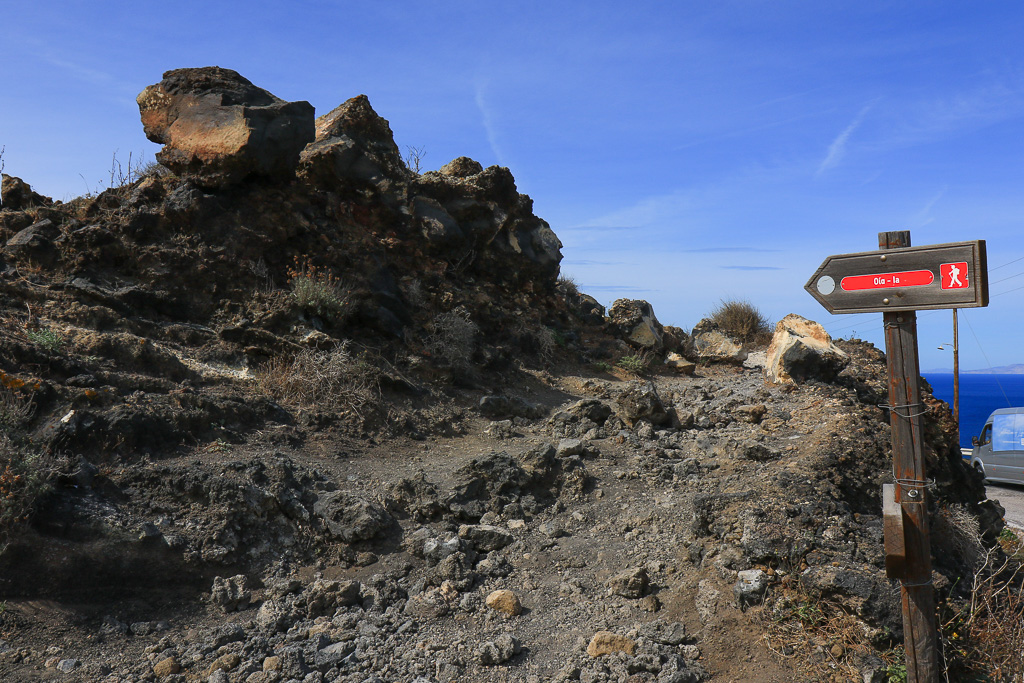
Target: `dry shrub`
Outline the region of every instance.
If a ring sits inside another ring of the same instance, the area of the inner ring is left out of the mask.
[[[350,354],[347,344],[330,351],[311,349],[304,350],[292,358],[280,357],[273,359],[260,368],[256,375],[257,386],[264,392],[285,403],[308,409],[346,413],[363,416],[370,410],[379,407],[383,401],[379,382],[381,373],[377,367]]]
[[[1024,575],[1024,565],[1020,562],[1024,554],[1024,543],[1012,532],[1004,532],[999,545],[995,546],[984,555],[981,565],[971,580],[969,597],[959,605],[944,605],[941,632],[946,659],[947,680],[980,680],[1009,683],[1024,680]]]
[[[453,370],[464,372],[472,367],[472,357],[475,350],[479,328],[470,318],[468,311],[461,307],[451,311],[440,314],[433,319],[430,332],[425,342],[425,349],[438,363]]]
[[[767,318],[754,306],[749,301],[743,300],[723,301],[711,312],[710,317],[719,327],[726,334],[745,343],[760,344],[766,344],[771,340],[772,331]]]
[[[0,385],[0,434],[14,430],[22,426],[31,417],[33,409],[31,397],[15,389]],[[23,386],[24,382],[20,380],[14,380]],[[9,381],[12,385],[15,381]],[[8,379],[5,374],[4,379]]]
[[[23,447],[18,446],[4,434],[0,432],[0,552],[5,548],[15,530],[26,522],[34,510],[40,498],[48,489],[56,470],[44,463],[40,456],[30,453]]]

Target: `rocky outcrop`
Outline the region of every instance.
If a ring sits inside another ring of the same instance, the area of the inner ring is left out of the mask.
[[[656,317],[651,304],[643,300],[618,299],[613,303],[608,315],[608,325],[613,334],[634,345],[646,349],[660,351],[665,348],[664,337],[665,332],[663,327]]]
[[[297,166],[301,150],[314,139],[314,108],[306,101],[287,102],[254,85],[235,71],[218,67],[178,69],[166,72],[162,81],[146,88],[137,98],[146,137],[165,146],[156,156],[162,165],[181,175],[194,175],[202,185],[215,187],[235,183],[251,175],[290,177]]]
[[[2,182],[0,182],[0,209],[5,209],[13,211],[19,211],[38,206],[49,206],[53,204],[53,200],[33,191],[28,183],[19,178],[2,173]]]
[[[800,383],[809,379],[832,380],[845,368],[849,361],[848,355],[837,347],[821,325],[795,314],[789,314],[777,323],[775,332],[767,352],[766,373],[769,379],[774,382]]]
[[[709,319],[702,319],[691,331],[690,339],[692,346],[692,353],[696,360],[715,362],[727,362],[740,364],[746,359],[748,354],[742,343],[726,334],[715,322]]]
[[[388,121],[374,111],[366,95],[359,95],[346,101],[327,114],[316,119],[315,125],[316,133],[315,140],[302,151],[300,175],[308,182],[318,186],[331,187],[353,181],[364,183],[377,183],[387,178],[408,180],[411,176],[401,157]]]

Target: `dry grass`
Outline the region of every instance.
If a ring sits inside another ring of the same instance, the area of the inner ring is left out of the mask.
[[[860,663],[869,655],[880,657],[887,668],[889,680],[905,680],[905,667],[901,648],[896,648],[878,652],[862,622],[842,606],[828,601],[816,600],[797,590],[783,587],[769,600],[761,611],[752,613],[752,619],[760,623],[765,632],[762,638],[769,650],[779,659],[785,661],[803,675],[806,681],[861,680]]]
[[[766,344],[771,340],[772,331],[767,318],[763,316],[759,310],[748,301],[742,300],[723,301],[710,313],[710,318],[728,335],[744,343],[759,344]]]
[[[257,385],[261,391],[284,403],[303,408],[363,416],[370,411],[381,406],[380,372],[377,367],[352,355],[346,345],[330,351],[323,351],[312,349],[302,351],[292,358],[281,357],[273,359],[260,368],[256,375]]]

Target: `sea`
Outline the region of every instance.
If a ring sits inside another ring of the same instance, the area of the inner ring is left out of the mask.
[[[980,434],[986,419],[996,409],[1014,406],[1024,406],[1024,374],[968,374],[960,373],[960,444],[962,448],[971,448],[971,438]],[[924,378],[931,384],[935,396],[953,405],[953,373],[924,373]]]

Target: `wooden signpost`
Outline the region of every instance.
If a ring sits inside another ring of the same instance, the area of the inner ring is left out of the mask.
[[[900,580],[908,683],[938,683],[942,669],[939,655],[934,593],[931,581],[931,559],[927,509],[927,483],[923,460],[921,415],[925,412],[920,395],[916,323],[916,310],[927,309],[979,307],[988,305],[987,260],[984,240],[911,248],[909,231],[879,232],[879,251],[829,256],[804,288],[831,313],[883,312],[889,387],[889,410],[892,435],[894,484],[883,486],[883,512],[887,576]]]

